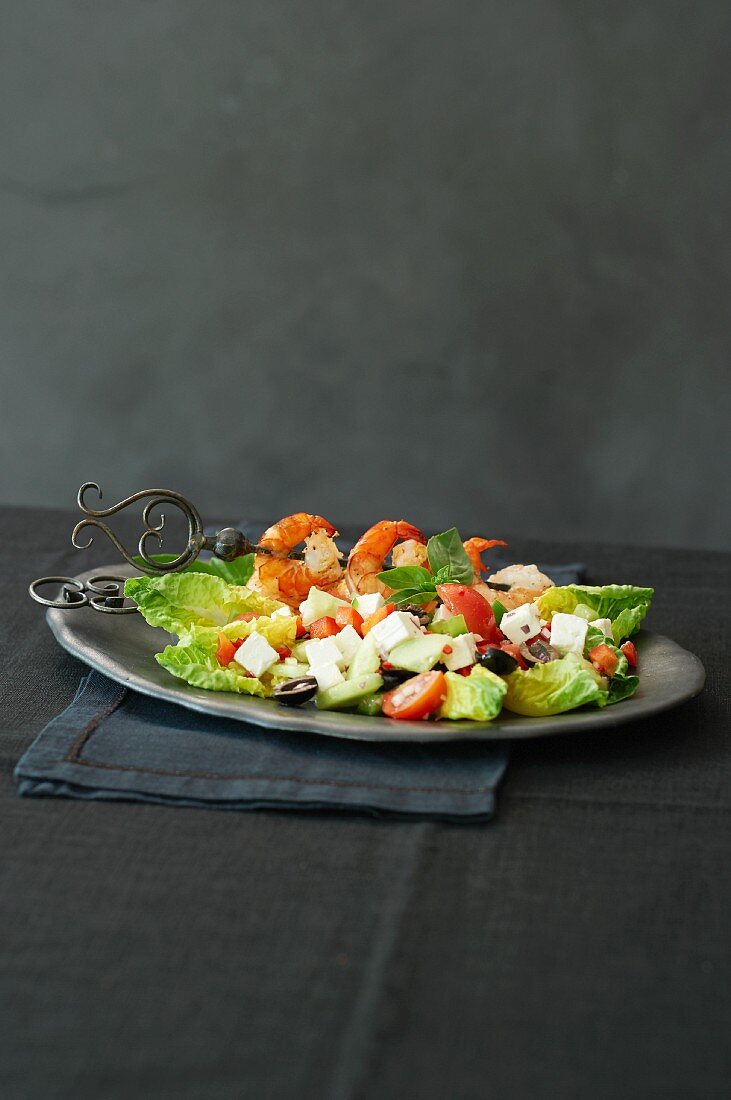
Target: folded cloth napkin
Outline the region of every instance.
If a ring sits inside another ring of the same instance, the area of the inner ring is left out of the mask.
[[[21,795],[155,802],[175,806],[246,810],[259,809],[336,810],[449,821],[487,821],[495,813],[496,791],[507,767],[509,743],[461,742],[432,744],[355,742],[299,733],[285,733],[198,713],[130,691],[94,671],[83,679],[73,703],[44,728],[14,769]]]

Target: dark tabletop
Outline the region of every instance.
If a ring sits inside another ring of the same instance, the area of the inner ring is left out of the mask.
[[[0,836],[2,1032],[0,1095],[9,1098],[252,1097],[471,1100],[526,1098],[727,1097],[729,1090],[729,692],[726,671],[729,558],[718,553],[513,541],[515,560],[585,560],[594,581],[623,580],[657,587],[649,625],[699,654],[709,679],[703,696],[665,715],[608,733],[519,744],[515,749],[494,823],[476,826],[384,821],[335,814],[241,813],[17,797],[11,769],[40,728],[71,700],[84,667],[59,649],[24,588],[35,575],[77,571],[115,560],[109,547],[66,551],[73,514],[0,509],[2,759]]]

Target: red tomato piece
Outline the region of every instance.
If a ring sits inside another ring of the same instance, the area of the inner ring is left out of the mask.
[[[591,650],[588,655],[591,662],[600,674],[610,678],[614,675],[619,663],[619,659],[616,654],[606,644],[602,643]]]
[[[395,610],[395,603],[386,603],[384,606],[365,619],[362,626],[362,633],[364,637],[371,629]]]
[[[437,710],[447,696],[447,683],[443,673],[439,671],[430,671],[413,677],[400,684],[394,689],[383,696],[382,711],[387,717],[403,720],[418,720],[426,718]]]
[[[526,670],[528,667],[528,663],[523,656],[518,645],[507,641],[502,641],[499,646],[500,649],[510,654],[517,661],[519,669]]]
[[[326,638],[334,635],[339,632],[339,628],[334,618],[330,616],[324,616],[310,623],[309,631],[312,638]]]
[[[307,633],[307,628],[304,627],[301,616],[298,615],[296,618],[296,638],[304,637]]]
[[[219,632],[217,638],[216,660],[222,665],[227,666],[231,662],[238,647],[242,643],[238,641],[235,643],[228,639],[225,634]]]
[[[633,668],[637,668],[638,658],[635,644],[630,640],[626,640],[620,647],[620,649],[627,659],[629,665]]]
[[[357,610],[351,607],[339,607],[336,612],[335,621],[341,629],[350,624],[362,637],[363,623],[363,618]]]
[[[499,644],[502,636],[495,622],[494,614],[489,601],[472,587],[459,584],[437,585],[437,593],[451,615],[463,615],[469,631],[495,644]]]
[[[277,652],[280,659],[283,660],[291,656],[291,650],[288,646],[277,647]]]

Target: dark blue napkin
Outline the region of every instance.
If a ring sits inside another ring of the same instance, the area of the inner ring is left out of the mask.
[[[425,745],[354,742],[313,735],[268,730],[241,722],[206,716],[132,692],[94,671],[83,679],[73,703],[45,727],[14,769],[21,795],[156,802],[169,805],[242,810],[262,809],[337,810],[453,821],[486,821],[495,813],[496,791],[508,763],[509,743],[461,742]]]

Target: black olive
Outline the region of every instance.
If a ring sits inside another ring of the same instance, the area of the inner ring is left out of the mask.
[[[425,626],[430,622],[431,616],[426,612],[424,610],[423,606],[415,604],[407,604],[405,605],[400,605],[398,609],[399,611],[403,611],[413,615],[419,620],[420,625]]]
[[[541,663],[547,663],[558,658],[559,655],[555,649],[547,643],[539,640],[532,643],[526,647],[529,653],[536,662]]]
[[[382,677],[384,690],[391,690],[395,688],[404,681],[413,677],[414,673],[412,672],[395,668],[391,669],[387,669],[381,668],[380,673]]]
[[[477,661],[481,666],[498,675],[507,675],[515,670],[518,666],[516,659],[509,653],[497,647],[488,647],[485,652],[478,655]]]
[[[274,690],[273,697],[279,704],[287,706],[298,706],[313,699],[318,690],[318,684],[315,677],[302,677],[281,682]]]

